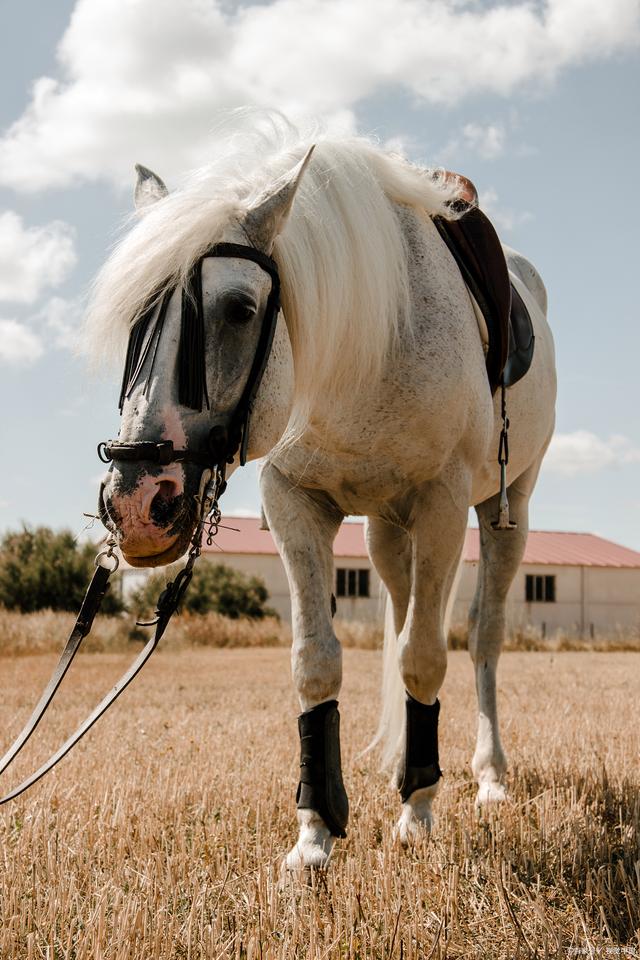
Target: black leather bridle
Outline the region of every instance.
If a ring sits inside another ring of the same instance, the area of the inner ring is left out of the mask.
[[[273,259],[254,247],[232,243],[219,243],[206,252],[193,269],[189,284],[189,297],[183,299],[182,334],[179,363],[179,393],[187,405],[201,410],[203,394],[207,407],[206,374],[200,373],[202,392],[184,381],[191,377],[198,378],[197,372],[204,361],[204,317],[201,276],[202,261],[210,257],[240,258],[257,263],[271,277],[271,289],[266,304],[256,351],[243,391],[228,424],[214,424],[210,430],[206,446],[198,448],[175,449],[171,441],[138,441],[126,444],[111,440],[98,445],[98,455],[103,462],[118,461],[143,461],[165,465],[175,462],[196,464],[205,467],[219,466],[232,462],[239,449],[241,466],[246,463],[250,419],[256,395],[263,377],[272,346],[280,305],[280,279],[277,265]],[[120,401],[120,409],[139,379],[147,354],[136,357],[134,345],[139,340],[141,332],[135,323],[131,331]],[[156,329],[147,339],[147,350],[160,334],[168,302],[173,290],[162,299]],[[199,345],[201,356],[186,356],[185,338]],[[188,324],[196,328],[194,333],[185,337],[185,328]],[[186,311],[190,302],[192,313]]]
[[[192,463],[203,467],[197,499],[198,513],[186,564],[165,588],[157,601],[156,620],[144,626],[155,626],[154,632],[127,671],[70,737],[37,770],[0,798],[0,806],[16,798],[52,769],[90,729],[138,674],[157,646],[191,579],[194,565],[201,552],[203,532],[208,523],[211,537],[221,518],[217,500],[226,487],[225,470],[240,449],[240,464],[246,463],[249,423],[254,401],[270,354],[280,305],[280,284],[277,266],[271,258],[253,247],[221,242],[207,252],[198,262],[191,277],[199,280],[183,299],[183,307],[179,396],[187,405],[202,409],[202,396],[208,402],[204,364],[205,335],[201,280],[202,261],[208,257],[234,257],[253,261],[270,275],[272,283],[266,306],[256,351],[242,394],[228,424],[213,424],[204,448],[175,449],[171,441],[140,441],[127,444],[114,441],[99,443],[98,454],[103,461],[142,461],[164,465],[175,462]],[[114,552],[118,542],[112,529],[106,547],[96,556],[96,567],[69,638],[47,685],[27,722],[14,742],[0,759],[0,775],[12,764],[34,732],[55,695],[84,638],[89,632],[119,561]],[[131,331],[120,406],[139,378],[151,348],[156,350],[171,291],[163,296],[153,332],[142,329],[155,311],[149,309]],[[188,347],[199,347],[199,355],[194,356]],[[185,303],[190,305],[185,319]],[[151,353],[151,367],[156,354]],[[192,383],[189,375],[196,371]]]

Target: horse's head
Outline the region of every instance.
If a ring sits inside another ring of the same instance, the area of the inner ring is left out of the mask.
[[[155,566],[172,562],[185,552],[198,518],[198,497],[205,470],[231,454],[230,473],[238,463],[247,388],[255,374],[255,361],[265,349],[265,332],[278,278],[270,266],[269,253],[287,218],[299,182],[310,154],[287,177],[248,211],[243,219],[231,221],[216,244],[216,255],[202,257],[194,267],[188,289],[171,290],[137,324],[131,335],[121,399],[121,425],[111,467],[101,486],[99,508],[103,521],[116,530],[125,559],[134,566]],[[249,459],[264,455],[277,442],[286,427],[291,399],[291,350],[284,322],[274,313],[275,334],[268,362],[252,405],[253,409],[247,454]],[[141,208],[161,200],[168,193],[162,181],[148,170],[139,167],[135,204]],[[241,246],[248,256],[234,255],[233,245]],[[174,451],[186,452],[187,456],[170,459]]]

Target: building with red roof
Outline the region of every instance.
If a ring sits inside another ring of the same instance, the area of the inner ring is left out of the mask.
[[[530,531],[522,565],[508,596],[508,614],[511,627],[533,625],[546,632],[561,630],[593,635],[597,632],[634,629],[640,625],[640,553],[589,533]],[[269,530],[263,529],[258,517],[226,517],[211,547],[204,546],[203,554],[211,560],[225,563],[248,574],[262,576],[270,593],[270,602],[284,619],[290,619],[289,589],[284,569]],[[367,554],[363,522],[344,522],[334,542],[335,584],[338,617],[348,619],[376,620],[382,617],[384,592]],[[467,532],[461,574],[453,616],[454,621],[465,621],[474,592],[479,558],[479,531],[471,527]]]

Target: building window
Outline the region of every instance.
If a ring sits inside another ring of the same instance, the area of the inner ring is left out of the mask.
[[[336,593],[337,597],[369,597],[370,584],[369,569],[336,568]]]
[[[556,579],[555,575],[537,575],[527,574],[525,577],[525,594],[527,602],[556,602]]]

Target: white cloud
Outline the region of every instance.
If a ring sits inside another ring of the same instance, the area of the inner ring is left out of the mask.
[[[498,229],[508,233],[520,225],[528,222],[533,219],[533,214],[527,210],[519,211],[503,206],[499,199],[497,192],[493,187],[479,190],[479,205]]]
[[[640,462],[640,448],[636,447],[629,438],[622,435],[613,435],[605,440],[586,430],[579,430],[570,433],[554,435],[543,463],[543,469],[547,472],[570,476],[585,473],[595,473],[608,467]]]
[[[462,134],[466,147],[476,153],[484,160],[495,159],[503,153],[506,140],[506,131],[504,125],[500,123],[492,123],[485,125],[474,123],[468,123],[463,127]]]
[[[16,366],[31,365],[37,361],[51,345],[61,349],[74,350],[77,344],[77,333],[82,315],[81,299],[68,300],[58,297],[52,297],[44,305],[40,311],[29,317],[27,323],[12,319],[0,319],[0,362]],[[61,411],[64,415],[75,415],[77,411],[70,411],[66,409]]]
[[[219,109],[248,103],[281,108],[293,115],[316,114],[330,117],[349,127],[355,105],[384,87],[400,86],[419,101],[452,102],[483,93],[507,94],[527,83],[538,88],[552,82],[561,70],[588,60],[600,59],[636,45],[640,36],[639,0],[549,0],[534,4],[525,0],[488,6],[460,0],[272,0],[268,3],[234,6],[223,0],[144,0],[120,5],[115,17],[112,0],[79,0],[58,50],[61,78],[41,77],[34,85],[29,105],[0,141],[0,183],[27,191],[105,177],[122,184],[136,159],[170,173],[201,158],[207,130]],[[484,150],[499,150],[499,135],[485,133],[481,141]]]
[[[61,221],[54,221],[42,226],[32,227],[25,226],[20,216],[11,210],[0,213],[0,301],[31,303],[37,299],[43,289],[59,285],[66,277],[76,262],[73,227]]]
[[[82,303],[80,299],[67,299],[55,296],[49,299],[34,319],[43,323],[46,331],[55,346],[63,349],[74,350],[77,346],[79,328],[83,313]]]
[[[484,160],[493,160],[500,156],[504,153],[507,140],[507,126],[501,120],[483,124],[475,122],[469,122],[441,148],[436,152],[438,162],[444,165],[453,164],[457,166],[468,163],[471,155],[478,156]],[[510,126],[514,125],[513,121]]]
[[[0,319],[0,362],[15,366],[25,366],[34,363],[45,351],[40,337],[26,326],[14,319]]]

